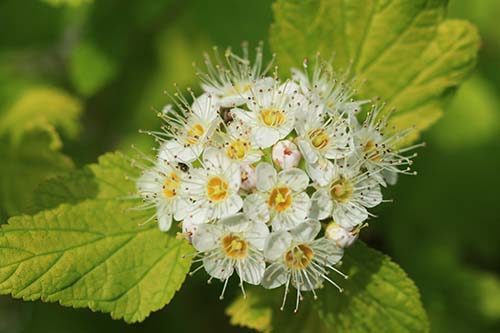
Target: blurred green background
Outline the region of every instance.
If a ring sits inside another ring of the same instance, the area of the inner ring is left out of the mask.
[[[182,87],[197,87],[192,62],[199,61],[204,50],[209,50],[213,45],[238,47],[243,39],[255,44],[259,40],[267,41],[272,16],[270,0],[252,0],[236,5],[230,0],[145,0],[141,1],[95,0],[0,0],[0,114],[14,105],[23,94],[39,87],[55,87],[75,97],[83,107],[81,131],[78,136],[62,134],[63,150],[78,166],[95,161],[100,154],[117,149],[128,150],[132,142],[144,148],[152,147],[151,139],[136,132],[138,128],[154,128],[159,126],[154,111],[169,101],[162,92],[176,82]],[[385,194],[398,199],[392,204],[385,204],[376,212],[379,216],[364,235],[365,241],[393,257],[408,273],[419,287],[430,318],[433,332],[500,332],[500,218],[498,213],[500,180],[500,31],[496,21],[500,11],[500,0],[455,0],[450,2],[449,17],[468,19],[478,26],[483,39],[478,67],[470,79],[460,88],[442,120],[423,136],[428,147],[420,150],[415,164],[420,176],[401,178],[397,186]],[[224,311],[231,297],[222,302],[218,300],[219,288],[215,285],[207,287],[203,273],[188,280],[172,303],[140,324],[130,325],[111,320],[108,315],[35,302],[21,302],[5,296],[0,297],[0,329],[2,333],[57,332],[245,332],[244,328],[230,328]],[[3,222],[13,211],[0,211]]]

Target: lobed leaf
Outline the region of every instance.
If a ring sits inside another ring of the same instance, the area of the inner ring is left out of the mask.
[[[416,333],[429,331],[428,319],[422,306],[418,290],[403,270],[388,257],[359,242],[355,246],[347,250],[342,265],[340,269],[349,275],[349,280],[335,279],[345,289],[344,293],[340,293],[333,286],[325,284],[324,288],[318,291],[318,300],[311,300],[312,295],[306,294],[305,299],[298,313],[292,316],[290,306],[283,311],[279,311],[279,293],[270,297],[267,291],[254,290],[248,297],[251,302],[246,303],[241,299],[237,300],[227,311],[232,317],[232,322],[236,324],[265,331],[270,330],[271,326],[261,327],[255,327],[256,317],[262,322],[266,319],[270,322],[274,332],[284,332],[292,330],[299,332],[323,332],[376,333],[383,332],[404,333],[409,332]],[[288,297],[294,298],[296,294],[292,291]],[[265,313],[270,318],[265,318]],[[279,292],[283,292],[282,287]]]
[[[135,185],[125,177],[136,172],[120,153],[102,156],[97,164],[91,165],[84,170],[50,181],[39,188],[38,193],[43,193],[45,199],[39,201],[39,210],[44,206],[57,208],[42,211],[32,216],[13,217],[0,229],[0,293],[27,300],[40,299],[47,302],[58,302],[64,306],[87,307],[95,311],[109,312],[114,319],[122,318],[128,322],[142,321],[152,312],[160,309],[169,302],[182,284],[189,269],[191,260],[181,256],[192,251],[187,242],[159,231],[155,223],[139,226],[152,212],[142,213],[130,210],[138,202],[125,199]]]
[[[417,129],[408,142],[417,138],[420,131],[426,129],[441,117],[446,97],[459,85],[475,66],[479,44],[479,36],[475,27],[467,22],[455,20],[444,20],[447,0],[373,0],[369,1],[353,0],[279,0],[274,4],[275,22],[271,30],[271,45],[278,55],[280,65],[286,69],[301,63],[304,58],[313,57],[319,51],[326,57],[335,54],[335,67],[349,69],[351,74],[364,82],[359,89],[358,95],[361,99],[379,97],[388,103],[386,110],[397,109],[392,124],[401,129],[415,125]]]

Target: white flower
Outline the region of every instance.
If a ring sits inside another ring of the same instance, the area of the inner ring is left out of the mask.
[[[263,154],[252,138],[250,128],[240,121],[236,119],[231,122],[228,126],[224,126],[224,131],[221,130],[217,132],[217,139],[221,141],[220,148],[224,150],[228,158],[241,165],[246,165],[258,162]]]
[[[369,177],[367,173],[360,173],[357,169],[346,166],[342,167],[336,166],[333,180],[326,186],[318,189],[312,196],[313,206],[319,207],[318,219],[322,220],[331,216],[333,217],[334,221],[343,227],[350,228],[357,226],[368,218],[369,214],[367,209],[376,206],[382,202],[382,196],[379,184]]]
[[[299,169],[295,168],[284,170],[278,174],[272,165],[263,161],[256,167],[257,181],[257,192],[248,196],[245,200],[244,205],[244,210],[250,219],[265,223],[271,222],[274,231],[293,228],[305,219],[310,207],[310,200],[305,190],[308,186],[309,182],[309,178],[305,172]]]
[[[191,202],[185,221],[195,224],[205,223],[215,219],[223,218],[237,213],[241,209],[243,202],[238,193],[241,184],[240,169],[238,165],[231,162],[223,152],[215,148],[209,148],[204,151],[202,168],[190,168],[186,181],[186,186],[185,190]]]
[[[334,241],[338,247],[343,248],[350,247],[357,239],[359,235],[359,229],[357,228],[351,229],[347,229],[332,221],[327,227],[325,231],[325,237],[330,240]]]
[[[361,110],[362,105],[368,103],[370,100],[354,100],[353,98],[357,91],[351,87],[355,80],[349,82],[348,73],[341,76],[333,71],[330,64],[324,62],[318,57],[315,62],[312,75],[309,74],[307,61],[304,62],[304,71],[292,67],[292,78],[298,83],[301,88],[301,92],[305,95],[309,95],[311,99],[322,104],[323,109],[333,115],[346,114],[354,114]]]
[[[306,162],[306,169],[312,180],[323,186],[331,180],[330,176],[333,169],[331,159],[341,159],[350,156],[354,151],[354,143],[350,128],[349,119],[337,116],[333,116],[320,112],[318,108],[309,108],[297,113],[296,123],[295,128],[298,135],[296,139],[297,144]]]
[[[220,61],[216,53],[215,64],[207,53],[205,56],[205,64],[207,68],[206,72],[200,71],[197,73],[202,81],[201,85],[204,91],[218,97],[218,105],[222,107],[233,107],[245,104],[251,95],[255,85],[256,80],[260,79],[270,68],[272,61],[264,69],[262,66],[263,57],[262,46],[257,47],[255,59],[252,66],[248,53],[248,46],[245,42],[243,45],[243,56],[237,56],[229,47],[224,54],[225,62]]]
[[[158,226],[161,231],[169,231],[174,217],[177,221],[182,220],[185,216],[186,209],[188,205],[183,188],[185,174],[178,165],[160,160],[151,168],[146,170],[137,181],[137,188],[140,195],[145,202],[146,207],[152,206],[156,208],[156,217],[158,221]]]
[[[307,103],[304,97],[297,92],[297,88],[295,84],[289,81],[282,84],[271,78],[267,78],[257,82],[254,90],[252,90],[252,96],[247,103],[248,111],[238,108],[232,109],[233,117],[241,121],[251,128],[253,138],[257,146],[264,148],[270,147],[279,140],[285,138],[293,129],[296,110],[302,107]]]
[[[240,170],[241,172],[241,189],[245,190],[246,191],[252,191],[256,189],[257,179],[255,167],[250,165],[244,165],[246,166],[241,166]]]
[[[319,288],[324,280],[329,281],[341,291],[343,290],[327,276],[329,270],[336,271],[345,277],[347,277],[334,267],[341,259],[343,255],[343,250],[335,245],[335,243],[325,238],[315,239],[321,229],[320,223],[315,220],[308,220],[289,231],[272,232],[265,243],[264,252],[265,259],[272,263],[267,267],[262,280],[262,286],[268,289],[272,289],[285,285],[285,291],[281,310],[285,305],[286,299],[290,285],[297,289],[297,294],[295,311],[298,310],[299,302],[302,297],[301,291],[312,291],[316,299],[315,289]]]
[[[417,174],[409,168],[413,163],[412,159],[418,155],[416,153],[409,155],[403,155],[407,152],[423,145],[422,143],[403,148],[397,148],[401,141],[404,140],[414,128],[410,128],[390,134],[382,132],[387,129],[389,117],[392,112],[388,112],[385,116],[380,115],[383,105],[378,106],[374,105],[368,114],[362,126],[358,126],[354,131],[354,137],[358,155],[364,160],[363,167],[369,171],[372,177],[378,181],[381,185],[386,186],[386,184],[393,185],[396,183],[398,174],[408,174],[412,175]]]
[[[181,162],[186,163],[191,162],[198,158],[204,149],[207,139],[211,136],[214,130],[221,120],[218,114],[218,109],[213,97],[209,95],[205,94],[195,100],[192,105],[182,112],[177,112],[169,108],[167,112],[163,112],[160,116],[165,122],[164,128],[165,132],[159,140],[163,142],[159,154],[160,158],[171,161],[175,160]]]
[[[235,270],[240,278],[240,286],[244,294],[243,282],[255,285],[259,285],[265,270],[265,264],[262,252],[267,237],[269,233],[268,227],[262,223],[251,222],[242,214],[238,214],[218,221],[216,224],[204,224],[199,226],[197,231],[192,240],[193,245],[197,251],[203,253],[203,267],[210,276],[224,281],[224,286],[220,298],[222,299],[229,279]]]
[[[282,169],[288,169],[297,167],[299,165],[301,158],[301,154],[296,145],[292,142],[288,140],[278,141],[273,147],[272,150],[272,159],[274,163],[278,165]]]

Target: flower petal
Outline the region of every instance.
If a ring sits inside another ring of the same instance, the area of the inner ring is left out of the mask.
[[[266,192],[270,191],[277,181],[277,173],[273,166],[267,162],[263,162],[258,164],[256,168],[257,182],[257,190],[261,192]]]

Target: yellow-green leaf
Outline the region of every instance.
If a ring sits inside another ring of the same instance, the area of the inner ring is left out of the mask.
[[[417,130],[408,142],[416,138],[419,132],[433,124],[442,114],[446,97],[460,84],[475,65],[480,38],[475,27],[465,21],[445,20],[446,0],[374,0],[368,1],[354,0],[279,0],[274,4],[275,22],[271,30],[271,43],[279,58],[279,63],[284,69],[301,64],[304,57],[312,57],[319,51],[326,57],[335,54],[334,67],[348,69],[353,76],[364,81],[359,90],[359,98],[379,97],[388,103],[386,110],[397,108],[393,124],[400,128],[416,125]]]
[[[46,199],[53,193],[54,199],[41,202],[57,208],[42,211],[32,216],[26,215],[12,218],[0,229],[0,293],[27,300],[40,299],[47,302],[58,302],[62,305],[76,307],[88,307],[94,311],[109,312],[114,319],[122,318],[128,322],[142,321],[153,311],[159,310],[169,302],[182,284],[189,269],[191,260],[182,256],[192,250],[186,241],[160,231],[154,222],[140,226],[153,212],[136,212],[131,209],[138,201],[125,199],[134,183],[125,177],[131,173],[136,173],[122,155],[117,153],[102,157],[99,164],[89,166],[84,173],[78,173],[78,179],[74,184],[70,176],[51,181],[45,188]],[[63,180],[67,182],[66,192],[61,192]],[[79,199],[78,187],[84,194]]]

